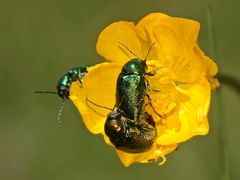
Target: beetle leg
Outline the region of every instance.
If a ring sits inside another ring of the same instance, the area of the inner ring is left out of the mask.
[[[150,85],[149,80],[148,81],[145,77],[145,82],[147,91],[160,92],[160,90],[155,89],[151,89]]]
[[[164,116],[158,113],[153,106],[151,102],[151,98],[149,94],[146,93],[146,95],[148,99],[148,104],[146,105],[150,105],[153,110],[156,115],[157,113],[157,117],[158,115],[161,119],[165,117]]]

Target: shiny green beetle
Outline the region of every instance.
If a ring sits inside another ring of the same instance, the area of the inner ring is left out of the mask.
[[[57,93],[59,96],[60,97],[65,100],[66,99],[70,98],[69,97],[70,88],[73,82],[78,81],[82,84],[83,80],[83,79],[88,72],[87,68],[92,66],[88,65],[90,66],[83,66],[70,69],[68,73],[64,74],[60,79],[57,84]]]
[[[123,65],[122,70],[118,77],[117,83],[116,94],[116,104],[117,110],[109,113],[105,125],[105,132],[111,141],[117,149],[122,150],[129,153],[139,153],[144,152],[150,149],[155,140],[157,135],[157,131],[153,120],[151,116],[145,112],[144,107],[145,109],[144,99],[147,95],[147,82],[145,78],[147,68],[146,61],[139,58],[134,58]]]
[[[73,82],[78,81],[79,81],[81,85],[85,76],[88,72],[88,68],[92,66],[93,65],[89,65],[85,66],[77,67],[71,69],[65,74],[60,78],[57,84],[57,90],[56,92],[52,91],[37,91],[34,93],[45,93],[58,94],[59,97],[62,98],[63,101],[59,110],[58,117],[58,123],[61,124],[61,116],[65,100],[69,99],[70,91],[71,86]]]

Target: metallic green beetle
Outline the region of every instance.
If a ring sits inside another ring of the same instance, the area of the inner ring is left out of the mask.
[[[34,93],[45,93],[58,94],[60,98],[62,98],[63,102],[62,100],[61,106],[59,110],[58,117],[58,122],[60,126],[61,122],[61,116],[63,108],[66,99],[67,100],[69,97],[70,93],[70,89],[73,82],[78,81],[82,84],[83,80],[85,76],[88,72],[88,68],[92,66],[93,65],[88,65],[86,66],[76,67],[71,69],[65,74],[60,78],[57,84],[57,90],[56,92],[52,91],[37,91]]]
[[[85,65],[87,66],[76,67],[71,69],[65,74],[60,78],[57,84],[57,90],[56,92],[52,91],[37,91],[34,93],[45,93],[58,94],[60,98],[62,98],[64,101],[69,98],[70,93],[70,89],[73,82],[78,81],[79,81],[81,85],[85,76],[88,72],[88,68],[92,66],[93,65]]]
[[[60,79],[57,84],[57,94],[64,100],[69,98],[69,96],[70,88],[73,82],[78,81],[82,84],[83,80],[85,76],[88,72],[87,68],[91,67],[91,65],[87,65],[89,66],[83,66],[70,69],[68,73],[64,74]]]
[[[150,149],[156,138],[157,134],[155,124],[151,116],[144,111],[145,106],[144,102],[144,98],[146,94],[147,85],[145,77],[147,68],[146,61],[139,58],[134,58],[126,63],[122,68],[122,70],[118,77],[117,83],[116,94],[116,104],[117,110],[109,113],[105,124],[105,132],[111,141],[117,149],[122,150],[129,153],[139,153],[144,152]]]

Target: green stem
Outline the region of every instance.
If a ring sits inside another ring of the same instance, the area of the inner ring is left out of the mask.
[[[219,74],[218,73],[217,78],[221,83],[221,85],[226,85],[233,89],[234,90],[240,95],[240,79],[239,81],[236,77],[226,74]]]
[[[219,145],[220,157],[220,174],[221,180],[230,180],[229,166],[229,162],[228,143],[228,131],[226,123],[224,120],[224,115],[222,97],[222,89],[220,88],[216,91],[216,95],[217,99],[216,100],[217,110],[218,116],[217,114],[218,130]],[[221,66],[218,56],[217,52],[215,35],[215,31],[213,21],[213,16],[211,7],[208,1],[206,1],[207,7],[207,18],[209,31],[208,35],[210,47],[210,52],[212,56],[215,60],[218,59],[218,64],[220,68]]]

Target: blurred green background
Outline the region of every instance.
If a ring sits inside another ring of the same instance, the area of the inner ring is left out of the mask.
[[[202,1],[184,0],[124,0],[118,1],[106,0],[0,0],[0,80],[1,86],[0,115],[0,180],[47,180],[112,179],[116,180],[125,179],[168,179],[175,180],[179,179],[210,180],[219,179],[220,170],[218,132],[216,110],[216,96],[213,95],[212,107],[209,115],[210,127],[210,133],[203,137],[196,137],[185,143],[181,144],[178,150],[167,157],[167,163],[161,167],[155,164],[137,164],[124,168],[112,148],[106,145],[101,136],[94,136],[87,131],[76,109],[69,100],[66,104],[62,118],[63,123],[60,129],[57,124],[57,116],[61,100],[57,96],[34,94],[35,90],[55,90],[57,79],[72,67],[102,62],[103,60],[96,52],[95,48],[96,40],[102,29],[111,23],[120,20],[125,20],[137,22],[150,12],[163,12],[173,16],[195,19],[201,22],[200,45],[205,52],[209,54],[208,30],[206,16],[206,7]],[[239,11],[240,1],[236,0],[222,1],[212,0],[217,42],[219,67],[222,72],[233,75],[240,80],[240,68],[239,54],[240,30]],[[238,94],[230,88],[222,84],[224,117],[229,134],[228,151],[231,178],[236,180],[240,178],[239,164],[240,160],[239,145],[240,132],[239,109],[240,103]]]

